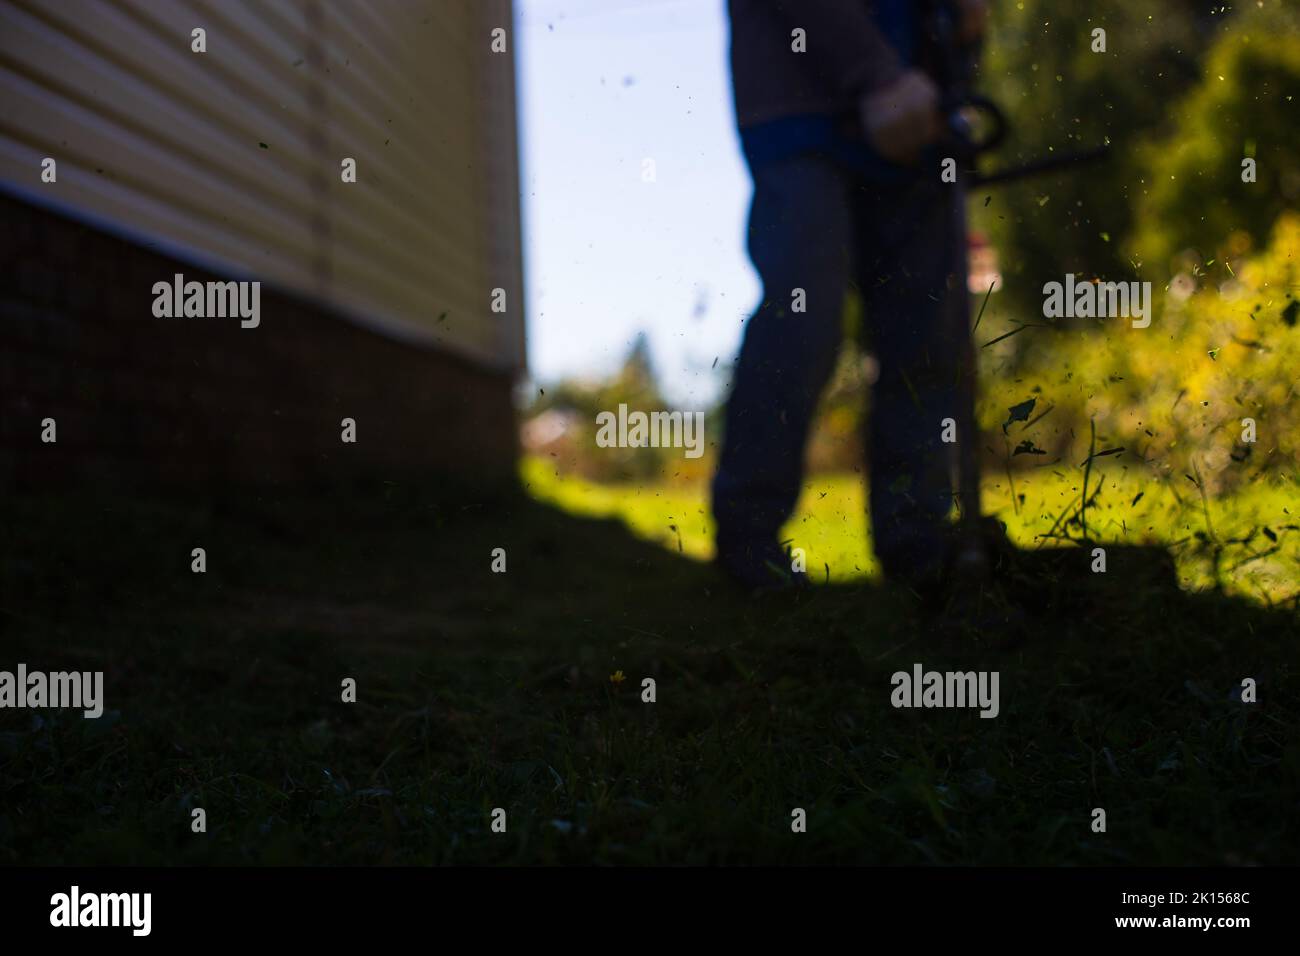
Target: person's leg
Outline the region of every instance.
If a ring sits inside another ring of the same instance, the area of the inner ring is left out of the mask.
[[[868,439],[870,512],[875,553],[889,579],[908,584],[938,583],[952,534],[946,520],[952,503],[953,445],[942,442],[945,418],[962,424],[960,379],[967,310],[965,222],[961,187],[926,179],[909,185],[864,191],[855,205],[862,255],[857,268],[880,371],[872,392]],[[957,434],[958,441],[971,440],[970,436]]]
[[[843,300],[849,271],[852,224],[845,177],[831,162],[810,156],[773,163],[754,170],[755,188],[748,226],[748,249],[763,285],[763,303],[748,321],[726,410],[723,443],[712,491],[719,561],[738,578],[763,578],[765,559],[781,553],[775,548],[778,530],[792,512],[798,496],[810,418],[834,365],[841,337]],[[794,311],[797,290],[802,290],[803,311]]]

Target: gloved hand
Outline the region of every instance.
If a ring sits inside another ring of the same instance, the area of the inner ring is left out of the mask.
[[[922,149],[938,140],[942,132],[942,121],[939,111],[940,94],[936,85],[921,71],[912,69],[906,71],[891,85],[864,95],[859,102],[859,112],[868,141],[877,153],[892,162],[902,165],[914,164],[920,157]]]

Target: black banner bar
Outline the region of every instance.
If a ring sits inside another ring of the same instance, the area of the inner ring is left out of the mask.
[[[303,943],[373,942],[401,934],[444,934],[474,926],[494,942],[517,932],[521,940],[554,933],[557,939],[614,939],[643,930],[667,941],[666,930],[708,927],[710,936],[819,937],[841,930],[882,936],[924,927],[925,938],[1021,940],[1108,937],[1181,942],[1198,935],[1230,946],[1261,931],[1271,936],[1287,928],[1292,871],[1277,869],[710,869],[124,869],[0,869],[0,909],[7,941],[66,935],[75,930],[82,939],[147,938],[177,942],[246,942],[266,933]]]

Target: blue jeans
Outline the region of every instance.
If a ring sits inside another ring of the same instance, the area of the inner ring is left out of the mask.
[[[876,555],[888,577],[913,581],[940,569],[947,540],[945,525],[952,500],[952,444],[942,443],[943,419],[963,420],[958,408],[967,307],[964,201],[959,185],[940,182],[937,170],[899,183],[872,183],[821,154],[805,154],[756,165],[752,170],[755,186],[748,227],[748,250],[763,284],[763,302],[748,322],[726,411],[724,440],[712,491],[720,557],[773,541],[795,506],[802,478],[804,450],[814,409],[836,362],[841,341],[844,296],[851,282],[860,290],[879,365],[865,444],[869,461],[869,506]],[[804,289],[806,311],[792,311],[794,289]]]

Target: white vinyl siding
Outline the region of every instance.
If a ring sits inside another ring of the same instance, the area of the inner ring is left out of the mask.
[[[405,338],[434,343],[497,368],[518,369],[524,362],[512,20],[507,0],[0,0],[0,180],[10,191],[111,225],[128,235],[232,275],[258,279],[330,304],[351,318]],[[512,47],[506,55],[490,52],[491,29],[507,29]],[[48,155],[58,162],[58,183],[40,183],[41,160]],[[357,159],[358,183],[341,183],[342,158]],[[191,53],[191,30],[207,30],[207,53]],[[506,289],[508,312],[491,312],[491,290]]]

